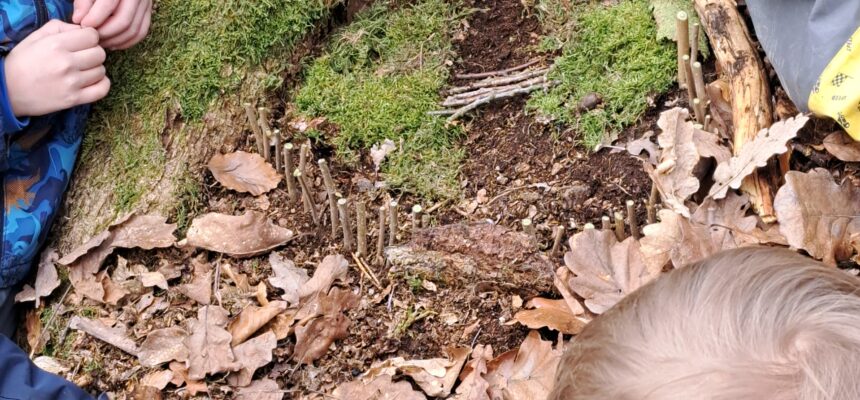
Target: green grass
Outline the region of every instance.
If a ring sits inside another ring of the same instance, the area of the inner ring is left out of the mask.
[[[111,55],[109,74],[114,84],[110,96],[98,104],[87,134],[82,158],[84,163],[92,163],[105,170],[100,177],[114,183],[114,208],[118,211],[132,208],[145,192],[147,179],[159,176],[165,157],[160,138],[168,110],[179,113],[190,129],[196,129],[202,116],[214,107],[221,96],[237,92],[240,87],[250,86],[253,94],[260,95],[266,88],[279,85],[278,75],[285,62],[279,59],[264,77],[249,77],[248,70],[261,64],[280,49],[283,55],[304,36],[316,22],[325,16],[334,0],[162,0],[157,1],[150,38],[131,50]]]
[[[445,64],[451,53],[449,33],[462,16],[457,14],[457,6],[443,0],[420,0],[405,6],[389,9],[386,2],[380,1],[360,14],[354,22],[333,37],[324,54],[308,67],[305,80],[295,98],[298,111],[309,116],[323,116],[340,128],[337,135],[328,139],[342,159],[354,161],[358,152],[389,138],[399,145],[399,149],[390,155],[382,167],[389,185],[429,198],[451,197],[457,194],[459,165],[464,153],[455,147],[460,129],[445,126],[443,119],[426,116],[427,112],[438,107],[439,91],[448,80],[448,70]]]
[[[552,27],[549,44],[557,43],[562,50],[562,55],[556,59],[551,77],[562,83],[546,93],[535,93],[529,102],[529,108],[551,117],[561,124],[572,126],[579,133],[582,144],[591,150],[607,135],[618,132],[639,119],[648,107],[648,97],[669,89],[674,80],[676,65],[675,51],[671,43],[656,40],[656,26],[647,0],[628,0],[614,6],[595,4],[578,8],[570,18],[575,18],[575,22],[560,26],[557,22],[565,19],[557,13],[570,11],[557,7],[557,0],[543,0],[539,6],[543,21]],[[592,92],[600,94],[604,101],[602,107],[580,114],[576,109],[582,97]],[[564,25],[573,31],[565,33]]]

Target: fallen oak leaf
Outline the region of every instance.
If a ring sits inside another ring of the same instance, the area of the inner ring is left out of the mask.
[[[161,364],[173,361],[185,362],[188,358],[189,354],[184,342],[188,335],[186,331],[179,327],[170,327],[151,331],[141,345],[137,355],[142,366],[147,367],[154,367]]]
[[[185,363],[175,362],[176,361],[169,363],[169,368],[174,374],[171,383],[178,387],[184,384],[187,392],[190,396],[193,396],[200,392],[208,392],[208,387],[204,381],[190,379],[188,375],[188,369]]]
[[[177,289],[180,293],[202,305],[207,305],[211,303],[212,289],[212,270],[208,270],[204,273],[198,275],[198,269],[195,269],[191,282],[179,285]]]
[[[791,171],[785,175],[785,185],[778,190],[774,200],[774,206],[779,223],[779,229],[791,246],[805,250],[813,257],[831,265],[849,258],[853,252],[851,241],[852,234],[860,233],[860,189],[850,184],[840,185],[835,183],[829,171],[822,169],[815,169],[807,173]]]
[[[239,258],[251,257],[268,252],[289,242],[293,237],[293,231],[280,227],[271,222],[264,214],[254,211],[249,211],[241,216],[236,216],[214,213],[209,213],[196,218],[192,222],[183,245],[201,248]]]
[[[300,364],[309,364],[325,355],[332,343],[338,340],[346,338],[349,334],[348,329],[351,323],[349,319],[341,313],[334,315],[328,315],[316,318],[312,320],[304,326],[295,326],[296,343],[293,355],[293,359]]]
[[[645,150],[648,154],[648,162],[654,166],[658,165],[661,152],[657,145],[651,141],[651,135],[649,130],[649,134],[644,135],[639,139],[633,140],[627,143],[626,149],[630,155],[638,156]]]
[[[543,341],[537,331],[531,331],[517,350],[508,351],[487,364],[486,380],[490,383],[489,392],[493,399],[513,400],[520,399],[547,399],[554,386],[556,373],[561,359],[562,351],[553,348],[551,341]]]
[[[304,299],[319,293],[327,293],[333,284],[337,281],[341,281],[345,279],[348,272],[348,261],[341,255],[330,255],[325,257],[318,266],[311,279],[305,282],[299,291],[299,298]]]
[[[250,305],[243,309],[239,316],[229,324],[228,330],[232,336],[231,346],[236,346],[243,342],[272,320],[273,318],[287,309],[287,303],[283,301],[274,301],[262,307]]]
[[[493,359],[493,348],[489,345],[476,345],[472,353],[472,359],[460,374],[460,378],[461,382],[455,390],[456,394],[450,399],[455,400],[491,400],[488,393],[490,385],[485,376],[488,372],[487,363]]]
[[[239,388],[236,394],[235,400],[280,400],[284,398],[284,391],[280,389],[276,381],[266,378],[251,382],[247,387]]]
[[[345,383],[340,385],[333,391],[329,397],[336,399],[365,400],[426,400],[426,396],[413,389],[411,384],[407,382],[393,382],[391,375],[383,374],[367,382],[360,380]]]
[[[34,287],[25,284],[23,288],[15,297],[15,302],[20,302],[35,301],[34,308],[39,309],[41,298],[49,296],[61,283],[59,279],[55,263],[59,258],[57,252],[51,248],[42,252],[38,266]]]
[[[209,162],[207,166],[217,181],[227,188],[242,193],[250,193],[256,197],[277,187],[281,179],[277,171],[258,154],[238,151],[230,154],[216,154]]]
[[[62,362],[52,357],[46,356],[39,356],[34,359],[33,362],[36,366],[45,371],[53,374],[62,376],[64,374],[69,371],[69,367],[65,366]]]
[[[568,284],[574,292],[585,299],[586,308],[599,315],[610,308],[622,298],[657,277],[661,270],[656,268],[648,268],[638,241],[631,237],[622,242],[618,242],[613,232],[593,229],[588,229],[573,236],[569,240],[570,251],[565,254],[564,261],[568,269],[576,275],[568,280]]]
[[[227,324],[229,315],[227,311],[219,306],[202,306],[198,311],[198,317],[187,320],[187,331],[192,333],[183,342],[189,351],[188,368],[188,377],[193,380],[203,380],[207,374],[215,374],[230,371],[234,371],[240,367],[236,362],[230,345],[232,338],[231,334],[224,328]]]
[[[699,190],[700,185],[699,180],[693,175],[700,158],[694,139],[695,128],[691,122],[687,120],[689,114],[686,109],[675,108],[664,112],[660,116],[657,122],[662,131],[658,136],[658,143],[662,149],[659,163],[656,168],[652,168],[649,164],[645,164],[646,169],[660,193],[664,204],[680,214],[689,217],[690,213],[685,201]]]
[[[141,379],[141,385],[146,386],[153,387],[159,390],[163,390],[167,385],[169,383],[173,380],[174,374],[170,369],[164,370],[154,371],[148,374]]]
[[[546,327],[564,334],[568,334],[572,335],[580,333],[586,324],[585,322],[575,317],[575,316],[564,300],[552,300],[540,298],[536,298],[529,301],[526,305],[526,309],[518,311],[514,316],[512,321],[507,324],[519,323],[531,329],[538,329]]]
[[[34,354],[41,351],[42,338],[42,323],[40,317],[40,313],[35,309],[31,309],[26,314],[25,318],[26,338],[32,354]]]
[[[393,377],[399,373],[410,377],[421,389],[427,396],[444,398],[449,395],[463,367],[471,352],[469,347],[451,347],[446,350],[447,358],[439,358],[424,360],[407,360],[401,357],[391,358],[373,365],[361,379],[365,381],[372,380],[378,376],[386,374]]]
[[[832,133],[825,138],[822,143],[827,152],[831,154],[841,161],[850,162],[860,162],[860,143],[852,138],[843,131],[840,130]]]
[[[153,272],[148,272],[144,273],[139,276],[141,283],[144,287],[158,287],[163,290],[168,290],[168,285],[167,280],[163,274],[159,272],[155,271]]]
[[[237,372],[231,373],[228,377],[228,381],[230,385],[239,387],[248,386],[251,382],[254,374],[256,370],[268,364],[272,361],[272,352],[277,345],[277,340],[274,333],[270,331],[250,339],[239,345],[234,347],[233,351],[236,361],[241,367]]]
[[[720,163],[714,172],[714,184],[708,195],[720,200],[725,197],[729,189],[738,189],[745,178],[751,174],[756,168],[765,166],[771,157],[788,151],[787,142],[796,137],[799,130],[805,126],[810,118],[804,115],[799,115],[793,118],[775,123],[769,128],[761,129],[753,140],[747,143],[740,149],[735,149],[736,155],[726,162]]]
[[[296,267],[292,260],[284,259],[284,257],[276,253],[271,253],[269,257],[269,262],[274,275],[268,278],[269,283],[274,287],[283,290],[284,294],[281,297],[291,305],[298,304],[300,297],[300,288],[310,279],[306,270]]]

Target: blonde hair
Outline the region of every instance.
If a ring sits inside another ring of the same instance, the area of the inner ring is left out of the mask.
[[[745,400],[855,400],[860,398],[860,279],[787,250],[752,248],[724,252],[698,263],[672,271],[635,292],[588,325],[582,333],[573,339],[561,361],[550,400]]]

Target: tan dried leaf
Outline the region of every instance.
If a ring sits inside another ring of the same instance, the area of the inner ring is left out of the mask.
[[[142,366],[147,367],[153,367],[167,362],[174,361],[185,362],[188,358],[189,354],[184,342],[188,334],[185,330],[179,327],[170,327],[151,331],[141,345],[138,354],[138,358]]]
[[[263,214],[253,211],[249,211],[241,216],[236,216],[213,213],[206,214],[196,218],[192,222],[187,234],[186,240],[188,245],[240,258],[250,257],[268,252],[289,242],[293,237],[293,232],[274,224]]]
[[[689,116],[687,109],[675,108],[664,112],[660,116],[657,122],[662,131],[658,136],[658,143],[663,150],[660,156],[660,161],[656,169],[646,164],[646,169],[660,192],[665,205],[682,215],[689,217],[690,211],[685,203],[688,198],[699,190],[700,183],[693,172],[700,159],[694,140],[694,128],[692,123],[686,120]]]
[[[720,139],[717,134],[694,128],[693,136],[693,140],[696,146],[697,151],[700,157],[707,158],[714,158],[718,164],[721,163],[727,162],[732,156],[731,150],[720,143]]]
[[[723,79],[718,79],[707,84],[706,89],[708,96],[710,113],[713,118],[713,122],[722,137],[728,137],[733,130],[733,111],[731,105],[731,89],[729,83]]]
[[[215,179],[225,187],[241,193],[250,193],[256,197],[277,187],[281,179],[277,171],[258,154],[238,151],[230,154],[217,154],[210,160],[208,167]]]
[[[55,265],[59,257],[56,251],[52,249],[47,249],[41,254],[34,286],[26,285],[15,297],[15,302],[20,302],[35,301],[34,308],[39,308],[41,298],[49,296],[56,288],[60,286],[60,282]]]
[[[188,368],[188,375],[191,380],[203,380],[206,375],[236,370],[241,366],[236,363],[231,346],[232,335],[225,329],[229,316],[228,312],[219,306],[203,306],[198,311],[198,317],[187,320],[188,331],[192,333],[183,342],[189,351]]]
[[[708,194],[718,200],[724,197],[730,188],[735,189],[739,188],[744,178],[751,174],[756,168],[765,166],[770,158],[788,151],[787,142],[797,136],[798,131],[808,122],[809,118],[803,114],[790,119],[774,123],[770,128],[762,129],[753,140],[747,143],[741,149],[735,149],[736,155],[726,162],[719,164],[714,172],[714,184]]]
[[[349,319],[342,314],[328,315],[313,319],[306,326],[295,326],[296,343],[294,351],[293,358],[301,364],[309,364],[325,355],[332,343],[337,340],[346,338],[349,334],[348,329],[351,323]]]
[[[268,378],[264,378],[253,382],[249,385],[238,390],[236,394],[235,400],[283,400],[285,392],[278,386],[277,382]]]
[[[274,333],[270,331],[251,339],[233,348],[236,362],[242,366],[237,372],[231,373],[228,377],[228,382],[233,386],[243,387],[251,384],[252,379],[256,370],[268,364],[272,361],[272,352],[277,345],[277,340]]]
[[[841,161],[850,162],[860,162],[860,142],[856,141],[843,131],[836,131],[827,136],[823,141],[823,145],[827,151]]]
[[[144,273],[139,276],[141,283],[144,287],[158,287],[164,290],[168,290],[168,285],[167,280],[163,274],[159,272],[155,271],[153,272],[148,272]]]
[[[561,350],[553,349],[552,342],[541,340],[540,336],[537,331],[531,331],[518,350],[510,350],[487,364],[488,372],[485,379],[490,383],[489,393],[493,399],[507,400],[526,399],[547,399],[555,383],[555,376],[562,354]]]
[[[299,292],[299,297],[304,300],[308,297],[318,293],[327,293],[335,281],[341,281],[346,278],[348,270],[348,261],[341,255],[330,255],[325,257],[318,266],[311,279],[307,281],[301,288]]]
[[[57,359],[47,356],[39,356],[34,359],[33,362],[36,366],[45,371],[53,374],[61,376],[70,370],[70,369]]]
[[[414,390],[411,384],[403,381],[394,383],[390,375],[383,374],[366,383],[361,380],[358,380],[342,384],[333,391],[330,397],[337,399],[364,400],[426,400],[426,397],[419,392]]]
[[[200,274],[198,269],[195,268],[191,283],[179,285],[177,289],[181,293],[200,304],[205,305],[210,304],[212,293],[212,270],[208,270],[204,273]]]
[[[512,322],[517,322],[532,329],[548,328],[566,334],[577,334],[581,332],[586,323],[576,318],[564,300],[552,300],[540,298],[536,298],[529,301],[526,305],[526,309],[517,312],[514,316]]]
[[[659,159],[661,152],[657,145],[651,141],[651,135],[645,135],[639,139],[633,140],[627,143],[626,148],[629,154],[635,156],[639,156],[644,151],[646,151],[648,155],[648,160],[651,165],[655,166],[659,163]]]
[[[239,315],[236,319],[231,322],[228,329],[232,337],[231,345],[236,346],[244,341],[255,333],[275,317],[287,309],[287,303],[283,301],[274,301],[262,307],[251,305],[247,306]]]
[[[487,363],[493,359],[493,351],[491,345],[476,345],[472,353],[472,359],[460,374],[461,383],[456,389],[456,394],[450,399],[455,400],[491,400],[488,393],[490,385],[485,376],[488,372]]]
[[[572,290],[585,299],[586,308],[599,315],[610,308],[622,298],[658,276],[661,269],[650,269],[646,266],[639,242],[632,238],[619,243],[613,232],[590,229],[572,236],[569,241],[570,251],[564,255],[565,264],[576,276],[567,281]]]
[[[395,376],[399,373],[410,377],[422,390],[427,396],[444,398],[449,395],[471,351],[469,347],[451,347],[446,350],[447,358],[439,358],[424,360],[407,360],[401,357],[396,357],[374,364],[363,377],[362,381],[368,381],[384,374]]]
[[[41,345],[42,325],[39,313],[36,309],[31,309],[26,314],[25,321],[26,335],[27,341],[32,353],[37,353],[41,351]]]
[[[805,250],[812,256],[834,266],[837,261],[847,260],[852,255],[851,236],[860,232],[860,189],[848,183],[841,186],[835,183],[830,173],[823,169],[815,169],[807,173],[791,171],[786,174],[784,187],[780,188],[774,200],[774,206],[780,225],[780,232],[784,235],[791,246]]]
[[[284,257],[276,253],[270,253],[269,260],[274,276],[268,278],[269,283],[274,287],[283,290],[284,294],[281,297],[291,305],[298,304],[300,296],[300,289],[309,279],[307,271],[301,268],[296,267],[292,260],[284,259]]]
[[[176,386],[180,386],[184,383],[186,386],[186,390],[189,395],[193,396],[201,392],[208,392],[208,387],[204,381],[193,380],[188,377],[188,369],[184,363],[176,362],[174,361],[169,364],[169,368],[174,374],[173,379],[170,381]]]
[[[141,385],[146,386],[153,387],[159,390],[163,390],[167,385],[169,383],[173,380],[174,374],[171,370],[159,370],[151,372],[145,376],[141,380]]]

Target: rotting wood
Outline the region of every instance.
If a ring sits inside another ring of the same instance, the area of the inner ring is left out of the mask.
[[[761,59],[752,43],[748,29],[733,0],[695,0],[695,6],[710,41],[720,71],[725,75],[730,83],[733,131],[733,150],[735,155],[763,129],[770,127],[773,122],[773,107],[771,103],[771,95]],[[773,160],[767,166],[756,171],[744,180],[740,190],[750,195],[752,207],[761,217],[765,223],[772,223],[776,221],[773,199],[779,182],[785,171],[781,170],[778,160]]]

